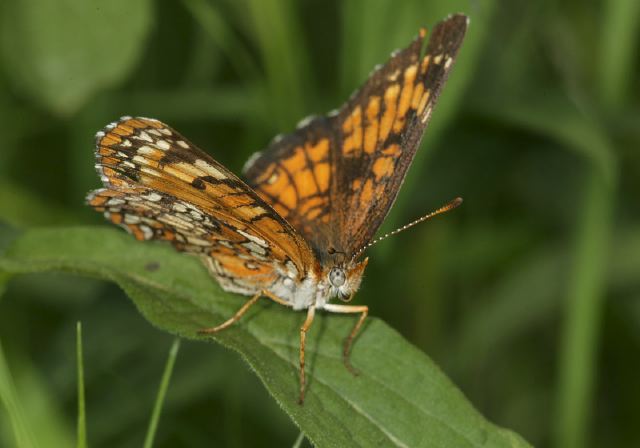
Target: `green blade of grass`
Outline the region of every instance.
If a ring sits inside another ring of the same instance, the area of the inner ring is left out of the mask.
[[[184,5],[189,11],[194,19],[203,29],[214,44],[228,57],[231,64],[233,64],[237,72],[245,75],[244,79],[252,78],[258,72],[255,63],[251,57],[247,48],[235,35],[228,25],[228,21],[226,21],[215,5],[210,2],[203,0],[183,0]]]
[[[160,416],[162,408],[173,370],[180,344],[180,339],[176,338],[171,346],[158,392],[156,398],[144,444],[144,448],[151,448],[157,431]]]
[[[602,30],[599,34],[601,38],[601,42],[597,67],[600,94],[604,104],[612,110],[620,109],[623,103],[633,96],[629,94],[629,88],[634,78],[634,65],[635,57],[638,46],[638,35],[640,31],[640,3],[636,0],[616,0],[603,2],[604,13]]]
[[[13,431],[15,445],[20,448],[27,448],[36,447],[36,438],[29,426],[25,417],[12,376],[7,363],[1,343],[0,344],[0,399],[8,415]]]
[[[77,448],[85,448],[88,446],[87,442],[86,419],[85,394],[83,360],[82,335],[82,327],[81,322],[77,322],[76,331],[76,348],[77,370],[77,383],[78,405],[77,430]]]
[[[236,2],[243,7],[242,13],[247,16],[248,33],[254,40],[264,65],[266,80],[266,91],[268,104],[266,105],[267,117],[274,119],[278,129],[282,131],[288,129],[305,115],[306,94],[311,90],[305,87],[312,84],[312,74],[309,68],[305,38],[296,19],[294,3],[290,1],[267,2],[256,0],[246,0],[242,2]]]
[[[605,268],[609,254],[608,243],[612,229],[611,218],[619,167],[609,137],[599,122],[565,96],[548,92],[546,96],[513,104],[492,104],[493,116],[499,117],[506,122],[517,124],[553,139],[584,157],[585,186],[580,199],[581,213],[575,225],[576,238],[571,269],[572,274],[567,286],[567,300],[559,360],[559,379],[556,393],[555,442],[558,447],[576,448],[583,446],[587,439],[588,425],[597,366],[595,362],[605,289]]]
[[[577,448],[587,446],[589,422],[592,415],[593,392],[596,374],[596,356],[599,345],[600,324],[605,293],[605,268],[609,255],[609,239],[611,231],[611,215],[614,197],[612,187],[602,176],[602,171],[593,166],[587,176],[583,200],[582,211],[577,227],[577,237],[573,272],[569,287],[559,366],[559,377],[557,403],[556,446],[564,448]]]

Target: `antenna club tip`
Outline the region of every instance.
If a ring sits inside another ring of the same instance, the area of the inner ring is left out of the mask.
[[[457,207],[463,203],[463,198],[461,197],[457,197],[453,200],[452,200],[451,204],[453,207]]]

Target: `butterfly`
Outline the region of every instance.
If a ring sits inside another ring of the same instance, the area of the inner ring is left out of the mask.
[[[177,250],[197,255],[224,290],[252,297],[232,317],[215,327],[201,330],[202,335],[216,333],[235,323],[261,296],[308,314],[300,330],[300,404],[305,397],[305,339],[317,310],[360,316],[346,340],[343,351],[344,363],[350,371],[357,373],[348,360],[352,344],[368,314],[368,306],[331,302],[335,298],[348,303],[359,288],[368,259],[361,256],[377,240],[372,239],[394,202],[427,127],[433,109],[454,62],[468,26],[468,17],[457,13],[436,24],[423,54],[426,32],[423,28],[409,46],[393,53],[387,63],[376,68],[361,88],[338,110],[327,115],[303,120],[292,134],[277,138],[263,151],[253,155],[243,169],[244,181],[172,129],[156,119],[123,117],[96,134],[96,168],[105,187],[89,193],[87,204],[140,240],[161,240],[170,242]],[[460,205],[458,199],[393,233]]]

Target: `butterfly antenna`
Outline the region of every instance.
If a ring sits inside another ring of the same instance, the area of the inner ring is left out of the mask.
[[[354,260],[367,249],[387,238],[398,234],[416,225],[432,218],[438,215],[449,211],[458,207],[463,201],[462,197],[458,197],[443,206],[403,226],[381,236],[373,240],[359,250],[353,255],[352,260]]]

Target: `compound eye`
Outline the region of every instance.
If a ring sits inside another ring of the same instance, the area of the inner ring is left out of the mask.
[[[343,269],[339,268],[332,268],[329,274],[329,280],[332,285],[336,287],[340,287],[343,286],[346,281],[346,275]]]

